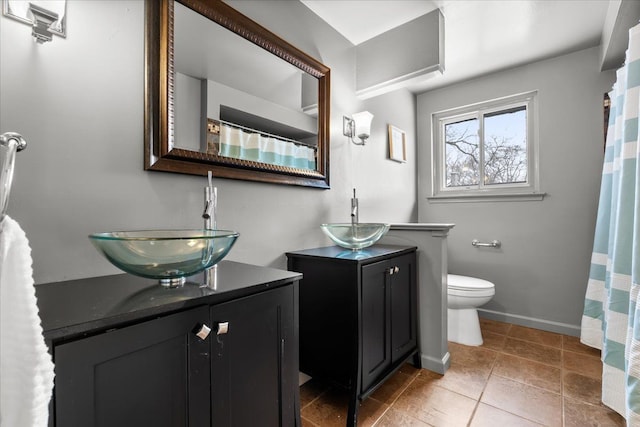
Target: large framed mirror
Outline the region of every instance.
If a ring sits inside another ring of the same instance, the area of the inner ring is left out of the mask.
[[[146,0],[145,45],[145,169],[207,176],[209,170],[217,177],[322,188],[329,187],[330,68],[219,0]]]

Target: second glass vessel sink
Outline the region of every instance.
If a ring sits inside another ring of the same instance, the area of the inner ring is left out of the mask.
[[[332,223],[330,224],[322,224],[320,229],[335,243],[341,247],[351,249],[355,251],[371,246],[384,236],[389,229],[389,224],[381,223],[358,223],[354,224],[348,223]]]
[[[201,229],[190,230],[153,230],[108,232],[91,234],[89,238],[96,248],[114,265],[124,271],[142,277],[158,279],[163,286],[172,287],[181,286],[185,283],[186,277],[196,274],[209,268],[216,264],[228,254],[240,233],[232,231]]]

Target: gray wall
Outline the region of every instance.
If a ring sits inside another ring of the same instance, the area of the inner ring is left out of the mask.
[[[170,227],[200,227],[206,178],[143,170],[143,48],[144,4],[141,0],[117,1],[73,1],[68,3],[68,38],[55,38],[44,46],[33,43],[30,26],[0,16],[0,132],[13,131],[22,133],[30,143],[27,149],[17,155],[15,177],[8,213],[21,224],[31,242],[35,283],[120,273],[93,249],[86,236],[97,231]],[[218,179],[219,227],[237,230],[242,235],[227,259],[285,268],[285,251],[331,244],[319,230],[319,223],[349,220],[351,187],[358,187],[362,221],[412,222],[417,220],[416,194],[415,97],[403,90],[361,103],[355,97],[355,48],[297,1],[232,1],[232,5],[331,67],[331,191]],[[342,136],[342,116],[366,109],[375,114],[371,137],[365,147],[355,147]],[[388,160],[387,127],[388,122],[407,131],[409,163],[401,164]]]
[[[359,94],[366,95],[373,93],[385,93],[389,90],[383,88],[392,88],[401,82],[417,78],[424,78],[425,74],[444,68],[444,19],[441,10],[437,9],[361,43],[356,47],[356,85]]]
[[[500,318],[547,329],[573,333],[580,323],[590,262],[603,156],[603,94],[610,90],[615,77],[613,72],[599,73],[598,48],[593,48],[491,75],[419,95],[417,103],[419,154],[419,221],[424,222],[451,222],[457,224],[449,236],[449,272],[486,278],[496,284],[496,296],[484,308],[496,313],[483,313],[488,317]],[[434,203],[427,200],[431,186],[431,114],[443,110],[531,90],[538,90],[539,120],[539,158],[541,191],[548,193],[544,200],[523,202]],[[474,237],[483,241],[502,240],[501,250],[473,248],[470,243]]]

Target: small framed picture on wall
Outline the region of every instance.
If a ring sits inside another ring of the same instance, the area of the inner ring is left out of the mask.
[[[389,145],[389,153],[390,159],[399,162],[403,162],[403,163],[407,161],[406,150],[406,135],[404,131],[392,125],[388,125]]]

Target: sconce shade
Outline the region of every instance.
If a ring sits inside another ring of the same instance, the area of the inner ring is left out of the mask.
[[[32,35],[36,41],[36,42],[41,44],[52,40],[52,32],[49,30],[50,26],[58,20],[58,14],[45,9],[31,3],[29,3],[29,9],[33,17],[33,24]]]
[[[355,135],[362,140],[364,140],[368,138],[370,134],[371,124],[374,115],[367,111],[352,114],[352,118],[354,122],[355,131]]]
[[[67,0],[2,0],[2,7],[3,15],[7,17],[24,23],[28,25],[32,26],[32,35],[37,43],[41,44],[52,40],[52,34],[66,38],[66,6]]]

